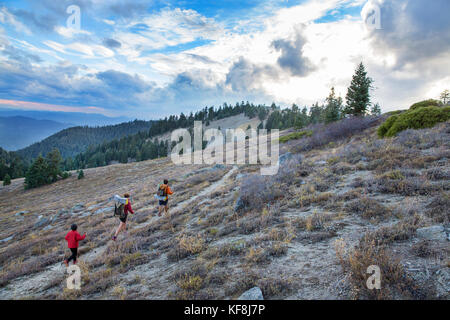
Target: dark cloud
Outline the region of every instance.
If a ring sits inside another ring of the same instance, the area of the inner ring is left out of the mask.
[[[294,41],[282,39],[276,40],[272,42],[272,45],[276,50],[281,51],[281,55],[277,61],[278,65],[285,70],[289,71],[292,75],[302,77],[307,76],[311,72],[315,70],[315,68],[309,60],[303,56],[303,48],[306,42],[305,38],[297,28],[295,39]]]
[[[149,86],[137,75],[132,76],[126,73],[118,71],[112,70],[107,70],[109,71],[101,72],[96,74],[97,79],[101,80],[108,86],[112,89],[119,92],[130,93],[138,93],[143,91],[149,89]]]
[[[372,39],[372,45],[377,52],[385,53],[383,52],[395,53],[397,60],[396,68],[400,68],[409,63],[414,63],[424,60],[429,60],[437,56],[450,50],[450,20],[447,13],[450,12],[450,1],[446,0],[416,0],[412,1],[402,0],[388,0],[381,2],[374,0],[373,2],[379,5],[381,10],[381,30],[372,30],[370,35]]]
[[[118,41],[113,39],[107,38],[108,39],[104,39],[103,44],[107,47],[113,49],[119,48],[121,47],[121,43]]]
[[[278,70],[273,67],[269,65],[257,65],[251,62],[243,57],[239,57],[241,58],[233,64],[230,69],[226,77],[226,84],[231,85],[232,89],[239,92],[252,90],[253,89],[266,78],[276,79],[279,75]]]
[[[28,64],[31,62],[41,62],[42,60],[39,56],[35,55],[14,47],[10,45],[5,45],[1,52],[0,53],[6,57],[22,64]]]

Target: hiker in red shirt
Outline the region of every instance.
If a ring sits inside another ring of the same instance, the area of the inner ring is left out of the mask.
[[[118,228],[115,233],[115,234],[112,238],[112,240],[116,240],[118,235],[122,230],[126,230],[126,223],[128,215],[128,211],[129,212],[134,215],[134,211],[132,209],[130,199],[130,195],[127,193],[123,195],[125,196],[123,197],[127,199],[125,206],[124,204],[124,212],[125,216],[123,218],[119,218],[120,222],[120,224]]]
[[[64,260],[65,265],[68,267],[70,261],[73,260],[73,264],[76,264],[77,258],[78,242],[85,239],[86,235],[86,233],[82,236],[75,230],[77,230],[77,226],[76,224],[72,224],[71,229],[72,230],[67,233],[65,239],[68,243],[68,247],[71,251],[72,255],[68,259]]]

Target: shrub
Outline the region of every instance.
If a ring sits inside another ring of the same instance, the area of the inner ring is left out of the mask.
[[[10,178],[9,174],[7,174],[4,176],[3,185],[4,186],[6,186],[11,184],[11,176]]]
[[[351,213],[356,213],[362,215],[363,218],[368,219],[376,219],[380,217],[384,218],[390,215],[391,211],[383,205],[377,201],[373,199],[366,197],[362,197],[349,203],[345,206],[346,210]]]
[[[440,122],[444,122],[450,119],[450,107],[432,107],[425,107],[414,109],[397,116],[395,115],[386,120],[386,122],[380,126],[378,133],[380,137],[391,137],[396,136],[400,132],[409,129],[420,129],[433,127],[435,125]]]
[[[80,179],[84,178],[84,171],[82,170],[81,169],[78,173],[78,179]]]
[[[312,150],[312,149],[325,146],[341,139],[350,137],[376,125],[382,117],[370,116],[364,117],[358,116],[360,117],[351,117],[326,125],[319,125],[313,130],[314,132],[312,136],[305,139],[300,140],[297,145],[293,146],[294,152],[299,152]]]
[[[295,132],[282,137],[278,140],[282,143],[285,143],[291,140],[297,140],[305,137],[309,137],[314,133],[310,130],[305,131]]]
[[[426,100],[413,104],[410,108],[410,110],[413,110],[424,107],[436,106],[440,106],[441,105],[440,101],[432,99],[428,99],[430,100]]]
[[[386,134],[395,122],[398,119],[399,115],[392,115],[379,127],[377,132],[379,137],[385,137]]]

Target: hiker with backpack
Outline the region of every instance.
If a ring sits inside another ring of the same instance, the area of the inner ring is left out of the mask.
[[[72,254],[69,258],[64,260],[64,264],[68,267],[71,260],[73,260],[73,264],[76,264],[77,260],[78,248],[78,242],[84,240],[86,237],[86,232],[82,237],[77,231],[77,226],[76,224],[72,224],[71,229],[72,230],[67,233],[65,239],[68,243],[68,247],[70,250]]]
[[[119,217],[120,223],[120,224],[116,231],[114,237],[113,235],[112,240],[115,241],[116,240],[118,235],[122,230],[126,230],[126,223],[129,211],[131,214],[135,214],[131,206],[130,196],[127,192],[125,195],[124,193],[124,198],[122,198],[117,195],[115,196],[115,200],[120,203],[118,204],[120,205],[115,204],[115,208],[114,215]]]
[[[159,184],[157,188],[157,192],[156,197],[159,201],[158,216],[161,216],[162,211],[164,208],[166,215],[168,212],[168,208],[169,210],[168,203],[168,196],[173,194],[173,193],[168,184],[168,180],[164,178],[163,184]]]

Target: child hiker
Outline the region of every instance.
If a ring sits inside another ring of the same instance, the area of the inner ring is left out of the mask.
[[[125,195],[124,193],[124,198],[120,198],[119,196],[115,196],[115,199],[120,202],[124,201],[123,211],[119,215],[120,224],[116,231],[114,237],[113,235],[112,239],[114,242],[116,240],[118,235],[122,230],[126,230],[126,223],[129,211],[132,214],[134,214],[134,210],[133,212],[131,205],[130,196],[127,192]],[[123,207],[118,207],[121,208],[122,208]]]
[[[71,251],[72,255],[68,259],[64,260],[66,267],[68,267],[71,260],[73,260],[73,264],[76,264],[77,258],[78,242],[85,239],[86,235],[86,232],[82,237],[77,231],[77,226],[76,224],[72,224],[71,229],[67,234],[65,238],[65,239],[68,243],[68,247]]]

